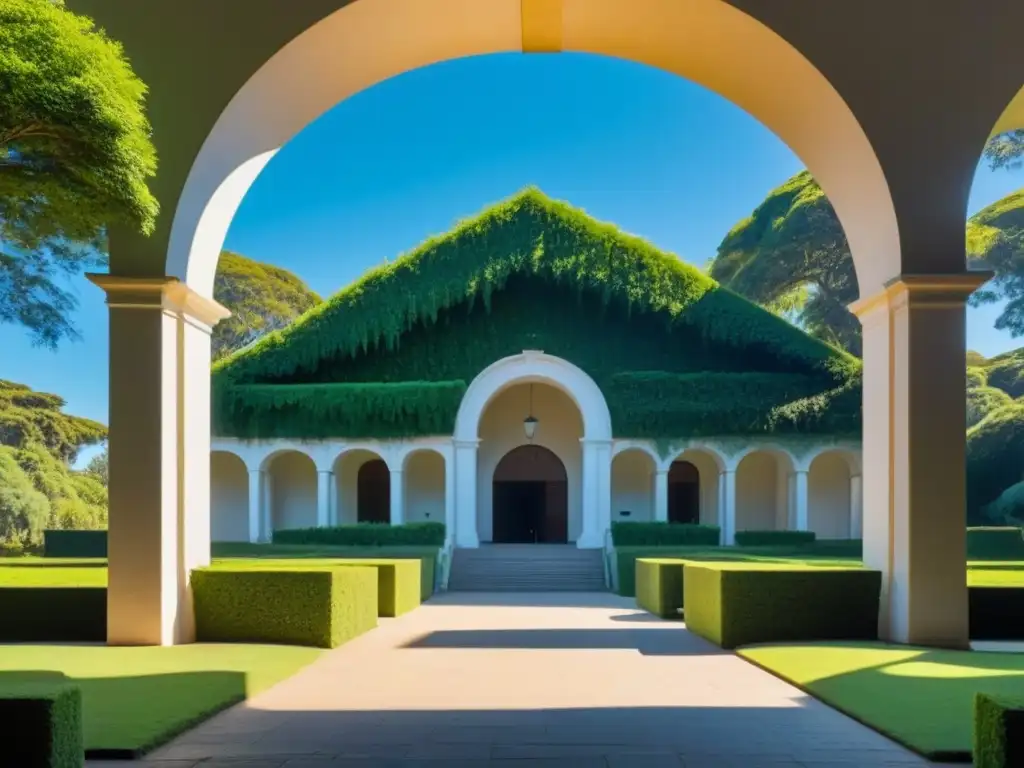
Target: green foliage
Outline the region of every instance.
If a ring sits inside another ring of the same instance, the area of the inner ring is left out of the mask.
[[[984,156],[989,162],[991,169],[996,170],[1002,168],[1015,169],[1020,167],[1024,158],[1024,129],[1014,129],[992,138],[986,146]]]
[[[625,522],[615,521],[610,525],[613,544],[617,547],[684,546],[717,547],[720,541],[720,528],[715,526],[692,524],[676,524],[664,522]]]
[[[816,533],[809,531],[787,530],[746,530],[735,532],[735,545],[743,547],[795,547],[814,546],[816,538]]]
[[[212,336],[212,357],[217,360],[252,343],[269,332],[282,329],[321,302],[321,298],[293,273],[282,268],[252,260],[232,252],[224,251],[219,258],[214,286],[214,299],[230,310],[231,316],[217,324]]]
[[[106,587],[0,586],[0,643],[106,642],[107,595]]]
[[[105,446],[103,451],[92,458],[89,462],[85,470],[85,474],[94,478],[105,487],[109,484],[109,457],[108,450]]]
[[[1004,490],[999,497],[985,508],[985,514],[991,521],[1015,522],[1020,523],[1024,522],[1024,480]],[[1024,558],[1024,546],[1020,555]]]
[[[969,613],[969,633],[972,640],[992,641],[997,640],[1024,641],[1024,588],[1009,586],[977,586],[972,584],[968,586]]]
[[[986,523],[984,509],[998,498],[1003,491],[1021,481],[1024,476],[1024,403],[1015,402],[991,413],[967,431],[967,507],[968,523]]]
[[[967,418],[966,423],[968,428],[972,427],[981,421],[992,412],[1012,403],[1012,399],[1004,390],[993,387],[979,386],[967,389]]]
[[[194,570],[192,575],[197,637],[200,642],[271,643],[333,648],[377,626],[377,571],[373,568],[349,567],[309,569],[256,569],[218,567]]]
[[[43,534],[43,545],[44,557],[53,558],[107,558],[108,539],[106,530],[45,530]]]
[[[44,683],[18,683],[0,690],[0,719],[10,736],[5,742],[3,759],[7,765],[23,768],[82,768],[84,756],[84,747],[81,692],[78,687],[68,684]]]
[[[72,463],[82,447],[100,443],[106,439],[107,433],[106,427],[94,421],[66,414],[61,411],[67,403],[59,396],[35,391],[22,384],[0,380],[0,444],[18,448],[27,448],[33,445],[41,446],[59,460]]]
[[[996,329],[1009,330],[1013,337],[1024,335],[1024,188],[990,205],[971,218],[971,225],[968,229],[967,249],[969,258],[995,272],[994,278],[972,295],[971,300],[974,305],[1001,302],[1005,304],[995,324]]]
[[[683,587],[687,629],[723,648],[730,649],[754,643],[830,640],[877,640],[881,573],[859,568],[789,567],[728,563],[686,563]]]
[[[989,360],[986,369],[987,382],[989,386],[999,388],[1015,399],[1024,396],[1024,347],[1003,354]]]
[[[121,46],[95,27],[90,19],[68,12],[59,0],[0,0],[0,185],[0,276],[0,322],[22,324],[37,342],[54,348],[61,339],[78,337],[68,317],[78,302],[62,285],[62,277],[105,262],[106,227],[117,224],[147,234],[152,230],[159,205],[146,186],[156,169],[156,158],[144,109],[145,85],[133,74]]]
[[[636,602],[639,607],[661,618],[677,620],[681,618],[680,611],[683,607],[683,596],[684,560],[642,558],[635,561]]]
[[[983,368],[988,364],[988,360],[980,353],[974,350],[967,350],[966,355],[966,361],[968,368],[979,367]]]
[[[50,506],[46,497],[35,488],[31,480],[18,463],[13,450],[5,447],[0,447],[0,541],[8,546],[21,547],[38,541],[50,515]]]
[[[782,320],[732,294],[678,258],[529,189],[368,275],[303,316],[299,321],[216,364],[214,376],[214,426],[218,434],[245,436],[308,436],[314,422],[319,435],[365,436],[371,424],[393,437],[400,422],[381,424],[376,403],[394,396],[348,389],[286,390],[299,385],[404,384],[412,389],[399,402],[415,401],[416,416],[401,415],[402,435],[449,431],[454,418],[456,382],[468,382],[497,359],[532,348],[567,357],[594,377],[617,413],[616,434],[635,437],[659,428],[642,413],[631,423],[631,407],[617,403],[614,374],[652,372],[706,374],[744,371],[805,377],[799,400],[822,397],[857,380],[859,362],[811,339]],[[778,404],[779,416],[766,429],[801,429],[809,404]],[[714,418],[683,412],[660,429],[685,430],[670,437],[685,437],[714,424]],[[299,395],[312,398],[311,417],[294,413]],[[448,382],[444,397],[420,382]],[[771,389],[776,394],[790,386],[788,381]],[[619,386],[626,397],[631,386]]]
[[[1010,698],[980,693],[975,696],[974,711],[973,750],[973,767],[978,768],[1012,768],[1019,765],[1024,765],[1024,698]]]
[[[273,544],[376,547],[391,546],[425,546],[440,547],[444,545],[445,525],[439,522],[416,522],[396,525],[368,523],[330,527],[282,530],[275,530],[273,534]]]
[[[1015,561],[1024,560],[1024,536],[1020,527],[1004,526],[999,527],[989,526],[968,527],[966,536],[967,556],[969,560],[1000,561]]]

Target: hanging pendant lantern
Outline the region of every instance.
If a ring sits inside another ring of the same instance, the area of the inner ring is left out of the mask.
[[[538,421],[532,414],[532,401],[533,385],[532,382],[529,386],[529,409],[527,418],[523,421],[525,435],[528,441],[532,441],[536,433]]]

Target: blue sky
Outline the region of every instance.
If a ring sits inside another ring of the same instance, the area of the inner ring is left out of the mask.
[[[333,293],[372,266],[413,247],[429,235],[445,231],[455,222],[531,183],[700,266],[711,257],[724,234],[762,200],[766,193],[803,167],[799,160],[770,132],[735,106],[690,82],[644,66],[601,57],[572,54],[528,56],[509,54],[458,60],[407,73],[352,97],[315,122],[278,153],[247,195],[227,236],[226,248],[293,270],[323,296]],[[1,377],[65,396],[70,413],[107,421],[107,320],[101,292],[81,278],[72,283],[81,303],[75,319],[84,340],[63,344],[57,353],[32,347],[26,334],[15,326],[0,326]],[[991,328],[998,309],[969,310],[969,346],[989,356],[1024,344]],[[1024,174],[980,168],[972,192],[971,213],[1024,185]]]

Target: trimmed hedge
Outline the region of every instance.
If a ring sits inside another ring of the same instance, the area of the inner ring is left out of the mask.
[[[444,545],[445,535],[445,524],[438,522],[419,522],[392,526],[385,523],[368,523],[331,527],[280,530],[273,533],[273,543],[288,545],[352,546],[435,546],[439,548]]]
[[[880,572],[857,568],[778,567],[733,563],[687,563],[685,567],[684,596],[687,629],[723,648],[730,649],[754,643],[831,640],[877,640],[881,579]]]
[[[636,559],[636,602],[639,607],[657,616],[667,619],[681,619],[680,611],[683,607],[683,592],[684,560],[646,558]]]
[[[43,534],[44,544],[44,557],[65,558],[106,558],[108,554],[108,539],[106,530],[44,530]]]
[[[390,560],[360,559],[339,565],[359,567],[365,566],[376,568],[378,576],[378,617],[395,617],[400,616],[418,607],[421,603],[421,565],[413,560]]]
[[[714,547],[720,545],[720,528],[715,526],[692,524],[678,524],[663,522],[613,522],[611,526],[612,539],[614,546],[687,546]]]
[[[977,768],[1015,768],[1024,764],[1024,698],[1011,699],[978,693],[974,700],[973,765]]]
[[[46,587],[12,586],[0,588],[0,642],[104,642],[106,638],[107,606],[107,587]]]
[[[967,560],[1024,560],[1024,534],[1020,527],[968,527],[967,532]]]
[[[970,636],[972,640],[1024,640],[1024,588],[1005,586],[968,586]]]
[[[2,765],[20,768],[81,768],[84,760],[84,743],[82,719],[81,693],[77,687],[65,684],[16,683],[0,691],[0,720],[9,736],[4,739]]]
[[[745,547],[800,547],[814,545],[817,535],[811,531],[785,530],[748,530],[735,532],[735,545]]]
[[[373,567],[349,567],[288,570],[214,567],[198,569],[192,572],[197,640],[203,642],[275,643],[333,648],[377,626],[378,595],[377,591],[378,575]]]

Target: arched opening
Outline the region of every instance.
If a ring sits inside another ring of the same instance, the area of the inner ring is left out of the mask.
[[[210,457],[210,508],[211,540],[215,542],[244,542],[249,540],[249,526],[248,511],[249,489],[248,471],[244,462],[237,454],[224,451],[212,451]]]
[[[566,543],[568,539],[568,479],[565,466],[554,452],[542,446],[530,444],[517,447],[505,454],[495,469],[492,485],[492,527],[494,543]]]
[[[445,522],[445,505],[446,469],[444,457],[435,450],[416,450],[405,459],[403,479],[404,487],[405,520],[409,522]]]
[[[827,451],[818,455],[811,463],[808,474],[808,528],[815,533],[818,539],[846,539],[853,537],[852,524],[852,475],[850,461],[841,451]]]
[[[789,514],[789,478],[792,473],[792,462],[780,452],[768,450],[755,450],[744,456],[736,469],[736,532],[790,529]]]
[[[267,471],[270,477],[270,497],[271,501],[270,518],[273,530],[297,529],[315,527],[317,520],[317,470],[313,459],[299,451],[282,451],[270,459]]]
[[[390,509],[391,503],[390,470],[381,456],[372,450],[360,448],[346,451],[336,458],[334,465],[334,492],[337,507],[336,518],[339,525],[350,525],[360,523],[389,523],[391,516]]]
[[[699,470],[693,463],[683,460],[674,460],[671,465],[668,474],[668,522],[676,524],[695,524],[700,522],[701,500],[701,487]]]
[[[655,490],[654,486],[656,466],[654,458],[645,450],[632,448],[621,452],[613,458],[611,471],[612,499],[612,520],[627,522],[646,522],[654,519]]]

